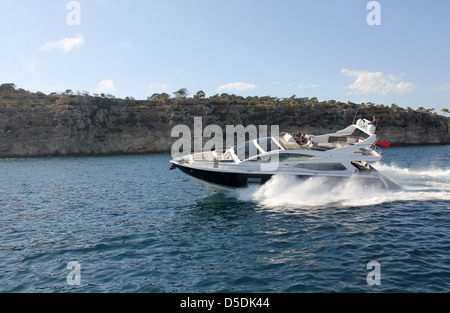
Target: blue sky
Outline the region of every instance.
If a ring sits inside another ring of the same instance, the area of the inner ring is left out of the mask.
[[[416,108],[450,108],[450,0],[419,1],[409,0],[379,0],[381,25],[368,25],[367,16],[375,11],[367,8],[369,0],[277,0],[78,0],[79,11],[66,0],[2,0],[0,4],[2,43],[0,51],[0,82],[13,82],[20,88],[48,93],[67,89],[112,94],[118,97],[132,96],[138,99],[145,99],[154,93],[171,93],[185,87],[193,94],[202,89],[209,96],[223,92],[245,96],[251,95],[285,97],[316,97],[320,100],[334,100],[373,103]],[[73,17],[80,17],[80,26]]]

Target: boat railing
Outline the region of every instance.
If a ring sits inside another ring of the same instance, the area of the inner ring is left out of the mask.
[[[375,144],[373,145],[372,145],[371,149],[372,149],[376,152],[381,155],[383,151],[382,150],[382,149]]]
[[[190,155],[189,158],[191,161],[202,162],[225,161],[229,162],[233,160],[231,156],[227,154],[228,149],[221,148],[213,151],[198,152]]]

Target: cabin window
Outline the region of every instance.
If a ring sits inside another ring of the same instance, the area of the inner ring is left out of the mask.
[[[255,159],[249,160],[251,162],[272,162],[272,158],[273,156],[268,155],[270,156],[265,155],[267,156],[259,156]],[[276,159],[277,158],[274,158],[274,163]]]
[[[280,162],[299,161],[306,160],[316,158],[318,158],[314,156],[301,154],[285,153],[277,153],[279,154],[275,154],[263,156],[259,156],[255,159],[249,161],[256,162]]]
[[[282,162],[297,161],[301,160],[305,160],[314,158],[314,156],[308,155],[299,154],[287,153],[280,153],[279,156],[279,161]]]
[[[359,129],[355,129],[351,136],[351,137],[358,138],[361,140],[365,140],[370,137],[369,136],[369,135]]]
[[[343,171],[347,169],[343,164],[339,163],[315,163],[311,164],[298,164],[294,167],[301,168],[310,170],[321,171]]]

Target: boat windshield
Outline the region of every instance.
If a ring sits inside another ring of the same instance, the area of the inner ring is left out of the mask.
[[[257,147],[254,141],[250,141],[243,144],[234,147],[234,151],[235,155],[239,158],[239,160],[243,161],[249,158],[260,154],[261,153]]]
[[[259,139],[255,141],[250,141],[240,145],[234,147],[234,152],[237,157],[242,161],[264,153],[273,151],[277,151],[283,149],[271,138],[262,138],[264,139]]]
[[[274,138],[265,138],[261,139],[258,139],[257,144],[266,152],[276,151],[281,149],[278,145],[273,139]]]

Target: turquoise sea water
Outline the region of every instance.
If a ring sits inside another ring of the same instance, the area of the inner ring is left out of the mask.
[[[276,178],[262,188],[242,190],[235,196],[216,195],[202,188],[179,171],[169,171],[170,155],[0,160],[0,292],[251,292],[450,292],[450,146],[385,148],[383,161],[374,166],[398,182],[404,189],[398,192],[384,192],[377,190],[361,190],[356,183],[349,182],[341,186],[323,186],[319,180],[300,182],[287,178]],[[367,279],[373,269],[366,266],[373,261],[379,264],[379,285],[370,286]],[[80,269],[73,275],[69,262],[78,262]],[[74,286],[67,277],[80,279]]]

